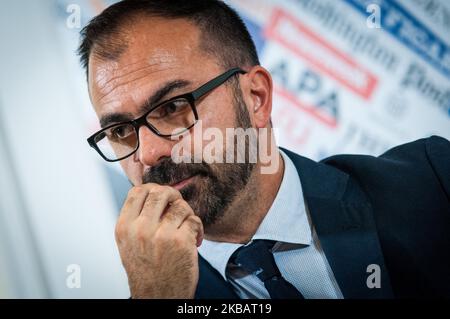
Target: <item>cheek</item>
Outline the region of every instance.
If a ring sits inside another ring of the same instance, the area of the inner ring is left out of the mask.
[[[232,105],[224,105],[222,109],[217,108],[213,111],[209,111],[213,108],[211,107],[206,111],[199,113],[199,118],[201,121],[201,135],[195,134],[191,135],[191,152],[195,158],[202,158],[209,163],[223,160],[223,156],[226,156],[227,149],[227,145],[234,145],[233,140],[233,134],[226,135],[230,132],[226,132],[228,128],[236,128],[236,116]],[[201,147],[195,147],[195,145],[201,145]],[[221,137],[218,137],[217,134],[221,134]],[[213,131],[209,129],[218,129]]]
[[[120,164],[127,177],[131,182],[134,186],[140,185],[142,182],[142,167],[139,162],[134,161],[131,157],[120,162]]]
[[[230,105],[231,104],[226,105],[216,104],[217,105],[212,104],[203,108],[201,112],[199,112],[199,118],[202,122],[203,128],[219,128],[217,129],[234,128],[235,126],[235,122],[236,114],[235,116],[234,106]]]

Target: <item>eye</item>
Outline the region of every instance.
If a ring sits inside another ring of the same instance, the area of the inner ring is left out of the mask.
[[[170,101],[161,108],[163,109],[162,111],[164,115],[168,115],[176,113],[176,112],[184,109],[188,104],[188,102],[187,101],[183,99],[179,99],[179,100]]]
[[[174,101],[166,104],[162,107],[162,112],[167,115],[170,114],[172,114],[176,112],[180,103],[179,101]]]
[[[190,107],[189,102],[185,99],[179,99],[171,101],[165,103],[153,111],[149,116],[149,117],[154,118],[162,118],[166,117],[173,116],[186,110],[191,108]]]
[[[111,129],[110,136],[110,138],[115,139],[124,139],[131,135],[134,131],[134,127],[131,125],[121,125]]]

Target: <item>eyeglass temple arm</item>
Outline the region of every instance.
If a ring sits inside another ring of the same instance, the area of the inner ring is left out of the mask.
[[[209,82],[205,84],[192,93],[194,100],[196,100],[200,98],[207,93],[223,83],[236,73],[244,74],[248,73],[247,72],[239,68],[234,68],[215,78]]]

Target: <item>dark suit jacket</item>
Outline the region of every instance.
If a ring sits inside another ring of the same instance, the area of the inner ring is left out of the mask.
[[[450,141],[434,136],[394,148],[379,157],[355,155],[338,155],[316,162],[284,150],[296,166],[314,227],[344,298],[386,298],[450,296]],[[208,262],[199,256],[200,277],[195,298],[238,298],[232,288]],[[381,270],[381,288],[368,288],[367,279],[369,275],[366,268],[371,264],[378,264]]]

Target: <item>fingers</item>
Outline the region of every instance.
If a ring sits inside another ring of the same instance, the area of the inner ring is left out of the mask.
[[[121,219],[128,220],[132,220],[138,217],[143,207],[147,197],[149,190],[146,188],[138,186],[139,187],[134,187],[129,191],[126,199],[120,213]]]
[[[167,186],[162,186],[155,184],[144,184],[149,190],[147,197],[143,205],[140,215],[147,218],[153,223],[158,223],[167,206],[172,203],[182,198],[182,197],[179,191],[171,187]]]
[[[133,187],[129,192],[122,208],[116,228],[116,232],[123,234],[127,234],[129,229],[133,223],[138,217],[143,216],[142,220],[149,226],[154,229],[159,224],[161,216],[168,204],[181,198],[181,194],[175,189],[167,186],[163,186],[156,184],[147,184],[139,186]]]
[[[164,235],[178,233],[187,240],[192,240],[194,244],[200,245],[203,238],[203,226],[200,219],[195,215],[191,207],[182,197],[179,191],[171,187],[154,184],[146,184],[141,186],[135,187],[130,191],[122,209],[116,228],[116,238],[118,242],[122,242],[122,240],[135,235],[144,238],[151,238],[157,232]]]
[[[192,209],[187,202],[182,199],[178,199],[170,204],[169,205],[161,220],[161,227],[165,228],[168,231],[174,231],[178,229],[189,215],[195,215]]]
[[[203,240],[204,232],[203,225],[199,217],[195,215],[189,215],[184,221],[180,227],[179,230],[184,232],[189,235],[195,240],[197,246],[198,248],[201,244]]]

